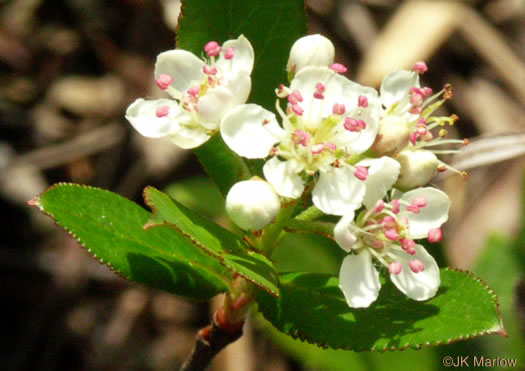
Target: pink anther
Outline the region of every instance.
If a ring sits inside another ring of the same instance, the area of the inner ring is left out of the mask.
[[[386,238],[392,241],[396,241],[399,237],[399,236],[398,232],[394,229],[389,229],[385,230],[384,234]]]
[[[159,106],[156,110],[156,116],[159,118],[167,116],[169,114],[169,110],[170,110],[169,106],[163,105],[164,106]]]
[[[411,261],[410,260],[408,264],[410,268],[414,273],[418,273],[424,271],[424,265],[419,259],[415,259]]]
[[[383,248],[384,246],[383,242],[379,240],[373,240],[372,243],[371,243],[374,248]]]
[[[366,167],[360,166],[356,166],[355,169],[356,169],[353,174],[358,179],[364,181],[367,179],[368,174],[368,170]]]
[[[324,95],[323,94],[325,90],[325,86],[320,82],[316,84],[316,90],[313,95],[315,99],[324,99]]]
[[[231,60],[234,56],[235,48],[233,47],[228,47],[230,48],[226,48],[224,54],[224,58],[227,60]]]
[[[428,233],[428,241],[432,243],[440,242],[442,238],[442,232],[440,228],[432,228],[434,229],[430,229]]]
[[[165,90],[168,88],[173,81],[173,77],[167,74],[160,74],[156,80],[155,79],[156,84],[160,89]]]
[[[301,116],[303,115],[304,111],[298,104],[292,104],[291,107],[291,109],[296,115]]]
[[[397,262],[391,262],[388,267],[388,270],[390,274],[396,275],[400,274],[401,270],[402,270],[402,266],[401,262],[395,261]]]
[[[325,148],[331,151],[335,151],[337,148],[337,146],[333,143],[329,142],[325,142],[324,144]]]
[[[347,68],[343,65],[338,63],[334,63],[329,66],[329,68],[335,72],[340,74],[345,73],[347,72]]]
[[[195,97],[199,94],[200,90],[200,86],[197,85],[192,87],[187,90],[187,94],[191,95],[191,96]]]
[[[409,139],[412,145],[416,145],[416,140],[417,142],[418,135],[417,131],[415,131],[411,133]]]
[[[204,71],[202,72],[208,75],[216,75],[217,73],[217,68],[213,66],[205,65],[204,65],[202,70]]]
[[[406,206],[406,210],[415,214],[418,214],[419,212],[419,207],[415,205],[411,204],[413,205],[410,205]]]
[[[427,203],[426,197],[422,196],[418,196],[420,197],[415,197],[412,201],[412,205],[414,205],[420,208],[426,207]]]
[[[400,210],[400,205],[398,200],[396,199],[395,199],[391,201],[392,212],[395,214],[398,214]]]
[[[221,49],[221,48],[218,43],[214,41],[210,41],[205,45],[204,49],[208,56],[212,57],[216,56],[220,53]]]
[[[424,87],[422,90],[425,97],[427,97],[431,95],[433,91],[430,87]]]
[[[384,201],[380,199],[376,203],[374,210],[375,213],[380,213],[384,208]]]
[[[415,63],[413,67],[413,71],[417,72],[418,73],[422,74],[427,71],[428,71],[428,68],[425,62],[423,61],[419,61]]]
[[[300,130],[296,130],[292,135],[292,139],[295,144],[298,145],[307,146],[309,138],[310,138],[310,133]]]
[[[315,144],[310,147],[312,154],[319,154],[323,152],[325,148],[325,145],[322,143],[318,143],[316,144]]]
[[[367,108],[368,106],[368,100],[366,96],[364,96],[360,95],[358,98],[358,107]]]
[[[335,115],[342,115],[346,112],[346,108],[344,104],[336,103],[333,106],[332,113]]]
[[[414,240],[409,239],[405,238],[401,238],[400,240],[401,248],[406,251],[407,251],[412,248],[414,248],[415,244]]]
[[[391,216],[385,216],[381,221],[380,223],[382,224],[384,228],[391,229],[396,227],[396,220]]]

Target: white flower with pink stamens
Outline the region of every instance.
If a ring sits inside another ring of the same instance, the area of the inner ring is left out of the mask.
[[[430,130],[440,126],[451,125],[458,119],[456,115],[445,117],[432,116],[433,112],[452,96],[451,88],[448,84],[438,93],[432,95],[432,89],[420,86],[419,79],[419,74],[426,72],[428,68],[424,62],[417,62],[414,66],[412,71],[400,70],[392,72],[384,78],[380,91],[381,102],[383,106],[378,134],[372,148],[379,155],[395,156],[401,164],[401,173],[400,178],[396,186],[406,190],[426,184],[438,169],[442,171],[448,169],[459,172],[436,158],[435,154],[444,154],[457,153],[457,150],[437,150],[433,147],[448,144],[466,144],[466,140],[442,140],[447,134],[446,129],[440,129],[438,135],[434,136]]]
[[[202,60],[186,50],[173,50],[161,53],[157,58],[154,75],[157,86],[169,94],[171,99],[146,100],[139,98],[127,108],[126,117],[136,130],[146,137],[170,137],[177,146],[185,149],[197,147],[206,142],[219,128],[221,120],[233,107],[245,103],[251,90],[251,73],[254,61],[254,54],[251,44],[243,35],[237,39],[227,41],[221,46],[213,41],[207,43],[204,49],[208,59]]]
[[[263,158],[273,156],[263,167],[265,177],[275,188],[279,195],[290,198],[301,197],[306,185],[317,180],[312,191],[313,203],[326,214],[343,215],[349,210],[360,207],[366,192],[365,184],[373,162],[358,164],[359,155],[368,149],[374,141],[377,132],[380,107],[376,91],[353,82],[339,74],[340,67],[322,67],[308,66],[298,71],[289,87],[281,86],[277,93],[278,97],[287,100],[286,110],[282,109],[278,99],[276,109],[282,120],[282,128],[278,123],[274,114],[257,105],[252,104],[237,106],[225,117],[221,125],[221,134],[230,148],[240,155],[249,158]],[[381,185],[385,193],[397,179],[399,168],[394,166],[391,170],[385,169],[391,182],[387,187]]]
[[[388,270],[391,280],[398,289],[413,300],[422,301],[434,296],[440,285],[439,269],[433,257],[420,245],[415,243],[414,239],[428,238],[429,242],[439,242],[442,235],[440,226],[447,221],[450,202],[446,194],[434,188],[427,187],[415,189],[403,194],[396,192],[396,198],[388,202],[379,199],[373,207],[368,207],[354,220],[354,212],[349,212],[334,227],[334,238],[342,249],[350,253],[343,261],[339,275],[340,287],[349,306],[355,308],[367,307],[377,299],[381,285],[379,279],[379,273],[375,267],[373,261],[377,262]]]

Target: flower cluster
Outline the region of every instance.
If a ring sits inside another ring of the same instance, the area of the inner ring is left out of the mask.
[[[379,93],[373,88],[359,85],[345,77],[346,67],[334,62],[334,47],[328,39],[318,34],[301,38],[292,47],[287,67],[289,84],[277,86],[274,113],[254,103],[246,103],[251,87],[250,76],[254,59],[252,47],[244,36],[225,42],[222,47],[212,40],[204,48],[207,57],[204,61],[183,50],[168,51],[159,55],[155,69],[156,84],[173,98],[148,101],[139,98],[128,108],[126,116],[133,126],[144,135],[152,137],[168,136],[181,148],[195,148],[219,131],[226,144],[239,155],[248,159],[265,159],[263,170],[265,179],[256,178],[233,185],[227,197],[226,209],[232,221],[245,230],[258,231],[273,223],[285,204],[311,196],[312,204],[323,213],[340,217],[332,232],[335,242],[348,253],[342,264],[339,277],[340,287],[350,307],[367,307],[378,298],[380,287],[378,267],[383,267],[399,290],[414,300],[426,300],[435,295],[440,283],[439,270],[435,261],[416,240],[427,238],[429,242],[439,242],[442,235],[440,227],[447,221],[450,202],[446,194],[432,187],[424,187],[437,171],[454,170],[437,158],[436,154],[453,153],[457,150],[435,150],[436,146],[446,144],[467,144],[461,140],[445,140],[445,125],[453,125],[458,116],[442,117],[433,114],[452,94],[448,84],[438,93],[420,85],[419,76],[427,70],[425,62],[417,62],[411,71],[403,70],[394,71],[383,80]]]

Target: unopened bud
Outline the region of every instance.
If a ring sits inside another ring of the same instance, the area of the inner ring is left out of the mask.
[[[438,159],[432,152],[425,150],[420,150],[414,151],[408,150],[404,150],[395,157],[395,158],[401,165],[400,173],[397,181],[395,187],[401,190],[405,191],[423,186],[428,183],[435,173],[438,166]]]
[[[280,201],[278,196],[271,185],[266,181],[259,179],[251,179],[253,180],[242,181],[235,184],[230,190],[226,198],[226,210],[231,220],[237,225],[243,229],[252,230],[260,230],[271,222],[279,212],[280,208]]]
[[[410,133],[407,127],[406,121],[400,117],[395,115],[387,115],[381,120],[378,132],[374,143],[372,146],[372,150],[376,153],[378,157],[383,156],[392,156],[399,152],[408,145],[410,137]]]
[[[327,67],[334,62],[335,49],[331,41],[322,35],[317,34],[303,37],[297,40],[292,46],[287,66],[288,77],[291,80],[295,74],[301,69],[308,66],[320,66]]]

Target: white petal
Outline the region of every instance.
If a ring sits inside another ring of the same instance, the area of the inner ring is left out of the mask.
[[[435,295],[440,285],[440,274],[438,265],[432,256],[425,250],[423,246],[415,244],[416,253],[412,257],[404,252],[394,252],[395,255],[401,256],[406,260],[418,259],[424,264],[424,271],[417,273],[412,272],[407,263],[402,263],[402,272],[398,275],[390,275],[390,277],[395,286],[403,293],[413,300],[422,301],[429,299]]]
[[[287,72],[298,71],[307,66],[322,66],[327,67],[332,64],[334,60],[335,50],[334,46],[330,40],[323,36],[318,34],[313,35],[309,35],[298,39],[292,46],[287,66]]]
[[[140,134],[147,137],[158,138],[170,134],[179,129],[178,121],[184,121],[190,118],[185,112],[181,110],[177,102],[169,99],[147,100],[139,98],[129,106],[126,112],[125,117]],[[156,112],[158,108],[164,106],[169,107],[169,115],[162,117],[157,117]]]
[[[349,228],[350,224],[352,224],[354,216],[353,210],[351,213],[347,214],[341,218],[334,228],[334,236],[335,240],[340,247],[344,250],[350,252],[354,246],[357,239],[357,237]]]
[[[215,66],[220,70],[223,76],[227,76],[234,71],[241,71],[250,76],[253,67],[254,59],[254,52],[252,47],[247,38],[242,35],[237,40],[228,40],[223,44],[220,56]],[[234,47],[234,55],[232,59],[228,60],[224,59],[224,51],[229,47]]]
[[[201,145],[207,141],[211,137],[205,129],[201,127],[193,128],[189,129],[189,128],[180,127],[177,131],[169,135],[170,139],[179,147],[183,149],[190,149],[195,148]]]
[[[383,198],[397,180],[400,170],[400,166],[398,162],[390,157],[385,156],[378,159],[366,159],[356,164],[356,166],[364,166],[368,167],[368,176],[365,182],[366,187],[366,191],[363,202],[367,209],[374,207],[377,201]]]
[[[302,170],[295,160],[291,160],[282,162],[275,157],[265,163],[263,170],[264,175],[268,182],[272,184],[280,196],[291,198],[296,198],[300,197],[304,189],[304,186],[301,178],[297,174]]]
[[[232,105],[244,104],[247,100],[249,96],[251,89],[251,79],[249,75],[242,71],[237,73],[232,73],[229,77],[228,75],[228,80],[224,80],[224,86],[230,90],[232,94]]]
[[[362,201],[366,191],[365,182],[358,179],[353,175],[353,171],[349,168],[333,168],[331,172],[321,173],[319,179],[312,192],[312,200],[315,206],[327,214],[336,215],[344,215],[350,213],[361,206]]]
[[[377,299],[381,286],[379,279],[379,275],[372,263],[370,253],[365,250],[356,255],[349,255],[344,259],[339,272],[339,285],[349,306],[353,308],[366,308]]]
[[[184,92],[192,86],[192,84],[199,84],[204,77],[202,69],[204,62],[188,51],[182,50],[172,50],[159,54],[155,66],[155,78],[162,74],[170,75],[173,79],[171,86],[174,88],[180,93]]]
[[[415,71],[400,70],[396,70],[387,75],[383,80],[380,90],[382,104],[387,108],[396,103],[408,97],[409,91],[413,86],[419,87],[419,76]]]
[[[284,130],[280,128],[273,113],[255,104],[248,104],[235,107],[224,117],[221,123],[221,134],[225,142],[233,151],[242,156],[250,159],[267,157],[274,144],[279,142],[285,134]]]
[[[401,206],[401,210],[398,216],[407,218],[409,223],[409,238],[414,239],[423,238],[427,237],[428,231],[433,228],[437,228],[447,221],[450,204],[449,197],[443,192],[437,189],[430,187],[425,187],[423,188],[418,188],[403,194],[402,198],[400,199],[412,204],[413,199],[417,197],[423,197],[427,200],[427,205],[419,209],[419,213],[415,214],[411,212],[406,211],[404,206]]]
[[[220,122],[225,115],[232,107],[232,93],[229,89],[219,86],[214,88],[208,89],[207,93],[198,100],[197,109],[202,125],[212,130],[218,129]]]

